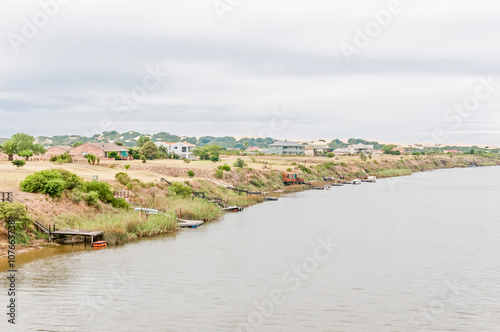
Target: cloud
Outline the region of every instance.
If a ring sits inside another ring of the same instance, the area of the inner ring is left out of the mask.
[[[276,133],[277,138],[360,137],[375,139],[413,142],[429,135],[430,131],[443,126],[443,112],[470,94],[479,78],[492,75],[500,82],[500,47],[493,37],[500,24],[494,14],[500,5],[485,1],[401,1],[404,10],[348,64],[338,46],[343,42],[352,42],[358,27],[362,29],[372,18],[371,13],[386,9],[389,1],[265,1],[261,0],[243,1],[220,20],[212,1],[108,1],[104,3],[90,0],[85,2],[67,1],[37,34],[15,52],[7,36],[21,33],[25,22],[42,10],[38,1],[8,3],[0,15],[0,48],[0,114],[3,126],[0,136],[8,136],[21,130],[35,135],[77,134],[108,129],[102,122],[110,122],[117,131],[166,131],[182,135],[256,135],[272,121],[273,110],[286,107],[295,117],[284,129]],[[449,139],[469,143],[500,144],[496,129],[500,123],[496,114],[499,98],[497,93],[481,105],[459,131],[449,130]],[[150,67],[158,66],[169,76],[125,114],[114,110],[116,102],[142,85]]]

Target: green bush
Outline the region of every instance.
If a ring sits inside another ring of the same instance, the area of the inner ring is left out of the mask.
[[[108,158],[112,158],[116,160],[119,160],[120,158],[117,152],[116,151],[112,151],[108,153]]]
[[[224,171],[231,171],[231,167],[229,165],[225,164],[220,166],[217,168]]]
[[[223,177],[223,171],[220,169],[216,169],[215,176],[215,178],[222,179]]]
[[[48,194],[53,197],[59,197],[66,190],[71,190],[83,184],[83,180],[75,174],[65,170],[44,170],[27,176],[20,184],[20,187],[22,191],[34,193],[43,193]]]
[[[65,153],[58,155],[54,155],[50,157],[49,161],[52,162],[61,164],[64,163],[72,163],[73,161],[72,156],[67,153]]]
[[[15,160],[11,162],[13,163],[12,164],[17,167],[18,170],[19,168],[24,166],[26,163],[26,161],[24,160]]]
[[[142,155],[140,158],[142,162],[142,163],[146,163],[146,156]]]
[[[176,196],[187,197],[191,195],[192,188],[188,186],[186,186],[179,182],[174,182],[169,188],[169,193],[174,196]]]
[[[219,161],[219,156],[217,155],[211,155],[210,157],[210,161],[214,162],[214,163]]]
[[[61,197],[63,192],[66,190],[66,184],[64,180],[60,179],[52,179],[48,181],[47,181],[43,190],[43,193],[48,195],[52,197]]]
[[[123,185],[127,185],[131,180],[130,176],[126,173],[122,172],[120,172],[116,174],[115,177],[116,180]]]
[[[237,158],[237,159],[234,164],[233,166],[235,167],[242,168],[248,165],[244,162],[244,160],[240,158]]]
[[[14,232],[18,232],[32,227],[33,221],[29,216],[24,205],[20,203],[0,202],[0,221],[5,222],[5,228],[10,230]]]
[[[187,172],[187,175],[190,177],[194,177],[195,174],[194,171],[190,170]]]
[[[98,203],[99,199],[99,193],[95,191],[88,192],[90,193],[85,194],[84,199],[87,205],[92,206],[96,205]]]
[[[306,167],[302,165],[298,165],[298,168],[304,173],[311,174],[312,172],[312,170],[311,169]]]
[[[126,200],[123,198],[117,198],[119,199],[114,199],[112,202],[112,206],[116,208],[128,209],[130,207]]]
[[[96,192],[98,193],[99,200],[100,200],[105,203],[111,203],[115,200],[112,189],[108,183],[104,182],[94,181],[90,181],[92,182],[85,182],[82,187],[82,188],[85,193]]]
[[[130,165],[125,165],[124,167],[127,171],[130,167]]]

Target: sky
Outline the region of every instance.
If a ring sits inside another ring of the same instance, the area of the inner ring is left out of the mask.
[[[363,1],[359,0],[172,0],[110,1],[34,0],[4,2],[0,16],[0,137],[8,137],[17,132],[26,132],[36,136],[71,135],[91,135],[109,130],[155,133],[163,131],[178,135],[195,136],[270,136],[277,139],[361,138],[390,142],[422,143],[460,143],[500,145],[500,44],[498,40],[500,3],[489,0],[418,0]]]

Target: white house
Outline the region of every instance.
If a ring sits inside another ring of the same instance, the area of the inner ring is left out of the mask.
[[[339,148],[333,151],[336,155],[355,154],[363,153],[368,154],[370,154],[374,152],[374,146],[372,145],[365,145],[360,143],[355,145],[350,145],[349,147],[345,148]]]
[[[195,158],[193,151],[194,150],[196,146],[192,144],[184,142],[156,142],[155,144],[158,146],[162,146],[162,145],[166,147],[168,153],[173,153],[183,158],[194,160]]]

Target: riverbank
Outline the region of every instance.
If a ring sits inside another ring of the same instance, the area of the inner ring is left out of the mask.
[[[54,225],[58,229],[104,230],[106,239],[110,245],[121,244],[145,237],[178,232],[177,218],[200,220],[210,222],[218,219],[225,213],[219,206],[205,200],[179,196],[172,193],[169,185],[158,180],[146,183],[138,179],[130,179],[126,181],[106,180],[117,190],[129,190],[134,206],[151,208],[165,211],[162,215],[148,217],[132,210],[115,209],[108,205],[87,206],[84,202],[73,195],[67,195],[55,200],[44,195],[17,192],[23,202],[33,210],[29,212],[30,217],[46,225]],[[363,178],[372,175],[380,178],[409,175],[415,172],[444,168],[467,167],[471,165],[484,166],[500,165],[500,159],[475,156],[458,156],[441,155],[437,156],[408,156],[396,158],[389,156],[364,161],[352,158],[339,160],[323,158],[311,158],[295,156],[259,159],[253,157],[248,161],[254,164],[261,162],[264,168],[259,170],[248,166],[244,168],[234,168],[230,171],[224,171],[222,179],[204,177],[185,180],[184,185],[194,191],[203,191],[209,196],[221,197],[231,205],[246,207],[263,202],[263,197],[243,194],[224,187],[228,185],[246,190],[267,192],[280,191],[299,191],[307,188],[302,186],[284,187],[281,177],[281,171],[298,172],[303,173],[307,181],[321,181],[324,177],[341,176],[346,179]],[[19,250],[26,250],[48,246],[46,235],[32,230],[30,236],[30,243],[26,246],[18,246]],[[0,238],[0,257],[6,255],[6,238]],[[159,177],[173,178],[166,174],[163,169],[155,169],[160,173]],[[115,174],[121,170],[119,165],[109,169]],[[193,168],[189,165],[185,165],[186,170]],[[141,172],[140,165],[135,165]],[[89,169],[85,167],[87,174]]]

